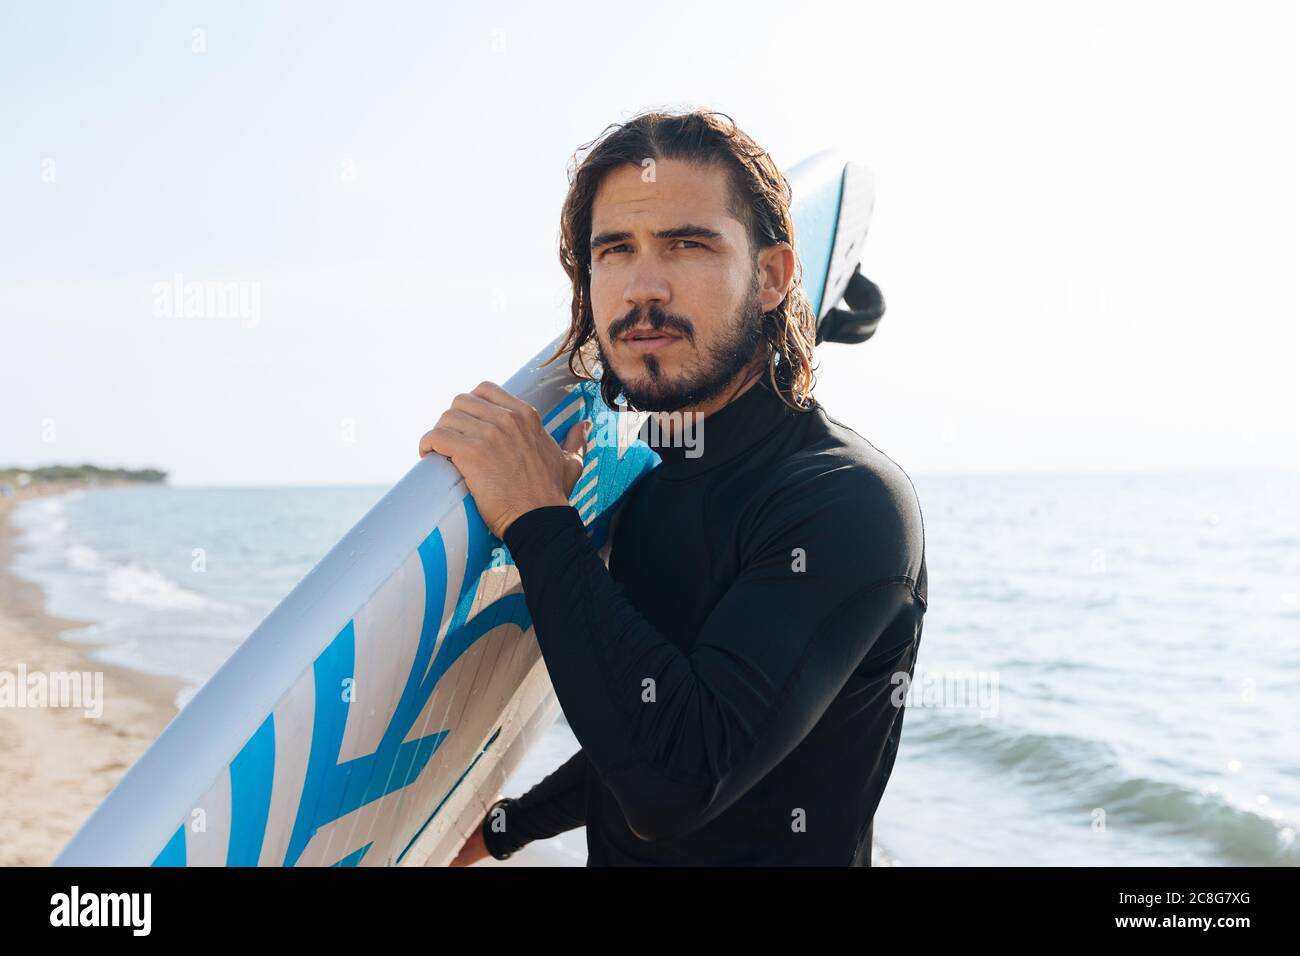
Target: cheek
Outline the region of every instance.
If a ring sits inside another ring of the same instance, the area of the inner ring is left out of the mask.
[[[596,327],[603,332],[607,325],[616,318],[621,297],[615,285],[610,281],[600,279],[597,275],[593,275],[589,289],[590,304]]]
[[[720,281],[691,286],[690,290],[684,290],[678,301],[680,311],[689,316],[696,326],[700,335],[706,337],[712,337],[729,324],[738,306],[738,302],[727,285]]]

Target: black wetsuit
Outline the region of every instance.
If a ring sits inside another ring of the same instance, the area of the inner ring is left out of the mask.
[[[540,507],[518,518],[505,532],[560,705],[582,749],[519,799],[502,799],[504,830],[485,822],[484,838],[493,857],[586,824],[589,865],[870,865],[872,820],[895,760],[903,717],[902,699],[913,671],[927,598],[922,516],[911,481],[898,465],[820,407],[800,413],[783,404],[764,379],[702,422],[700,455],[687,447],[655,446],[664,461],[634,489],[616,525],[607,569],[574,507]]]

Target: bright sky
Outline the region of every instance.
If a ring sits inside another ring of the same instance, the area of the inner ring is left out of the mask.
[[[822,404],[913,473],[1300,467],[1296,262],[1300,257],[1300,128],[1295,121],[1297,15],[1280,4],[698,3],[483,4],[257,3],[5,4],[0,16],[0,464],[92,463],[170,469],[175,484],[392,483],[416,460],[417,442],[455,395],[486,379],[502,382],[564,327],[568,288],[554,252],[568,156],[606,127],[649,107],[710,107],[730,114],[787,168],[812,152],[836,145],[875,169],[879,195],[863,268],[885,291],[889,313],[873,341],[819,350]],[[259,283],[259,321],[155,316],[154,284],[184,280]]]

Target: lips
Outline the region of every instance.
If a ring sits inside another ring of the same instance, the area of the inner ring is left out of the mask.
[[[679,340],[680,336],[661,330],[646,328],[638,328],[622,336],[620,341],[626,349],[635,354],[641,354],[669,348]]]
[[[675,339],[679,337],[664,330],[642,327],[626,333],[621,337],[623,341],[631,341],[664,338]]]

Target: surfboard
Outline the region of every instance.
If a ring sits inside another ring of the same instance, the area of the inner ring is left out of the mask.
[[[296,586],[189,701],[101,803],[55,860],[55,865],[200,866],[334,866],[445,865],[453,859],[523,756],[561,712],[535,638],[514,560],[484,524],[462,478],[446,458],[433,454],[419,461]],[[659,460],[637,436],[641,417],[606,407],[596,383],[574,379],[563,359],[544,366],[557,338],[503,385],[536,408],[557,443],[581,419],[593,421],[592,440],[570,502],[578,510],[601,556],[607,561],[612,522],[626,496]],[[810,302],[822,322],[835,310],[837,302],[863,278],[857,269],[871,217],[874,189],[868,169],[828,150],[790,169],[796,248]]]

